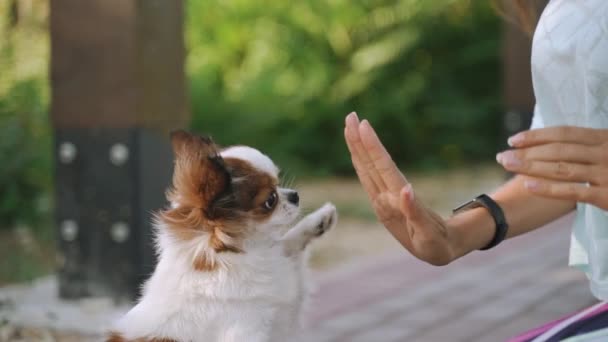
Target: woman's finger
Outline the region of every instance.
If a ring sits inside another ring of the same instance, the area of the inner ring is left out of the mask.
[[[524,186],[531,192],[540,196],[558,199],[571,200],[592,204],[604,210],[608,210],[608,189],[603,187],[593,186],[588,186],[583,184],[560,182],[553,182],[543,181],[536,179],[533,179],[524,181]]]
[[[507,158],[501,158],[502,164],[507,170],[516,173],[540,178],[563,181],[589,183],[593,185],[599,185],[605,182],[604,179],[608,173],[608,170],[603,170],[600,166],[585,164],[570,163],[561,161],[552,162],[540,161],[530,161],[526,160],[522,161],[514,161]]]
[[[351,154],[355,155],[361,170],[365,172],[375,185],[379,192],[386,191],[387,187],[376,169],[367,152],[362,144],[359,134],[359,121],[357,116],[354,112],[347,115],[345,122],[347,130],[346,131],[346,138]]]
[[[414,193],[412,186],[408,184],[401,189],[400,194],[400,209],[403,215],[409,220],[413,222],[419,220],[420,214],[415,202]]]
[[[348,148],[351,155],[351,160],[358,177],[364,189],[368,194],[371,200],[372,200],[377,196],[379,192],[378,188],[371,177],[369,173],[366,169],[362,164],[357,153],[351,143],[349,138],[350,134],[348,127],[345,127],[344,133]]]
[[[361,139],[370,159],[383,181],[385,182],[389,189],[401,189],[408,183],[405,177],[397,167],[389,154],[383,145],[372,127],[366,119],[360,125],[359,131]]]
[[[506,151],[502,152],[497,155],[497,160],[505,158],[523,161],[531,160],[546,161],[559,161],[579,163],[590,164],[599,164],[605,159],[603,156],[606,152],[602,145],[592,146],[578,144],[562,143],[551,143],[529,147]]]
[[[549,127],[521,132],[508,139],[510,145],[514,147],[524,147],[557,142],[590,145],[600,145],[608,140],[608,129],[596,129],[568,126],[560,126],[556,127]]]

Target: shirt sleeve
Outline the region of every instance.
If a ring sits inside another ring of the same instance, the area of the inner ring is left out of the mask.
[[[545,127],[544,121],[542,117],[542,114],[537,104],[536,104],[534,108],[534,112],[530,129],[537,129]]]

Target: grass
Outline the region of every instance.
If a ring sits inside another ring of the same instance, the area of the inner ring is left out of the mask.
[[[55,270],[56,251],[53,230],[50,224],[46,224],[35,229],[23,226],[12,229],[8,229],[0,230],[0,286],[15,283],[30,281],[43,275],[51,273]]]

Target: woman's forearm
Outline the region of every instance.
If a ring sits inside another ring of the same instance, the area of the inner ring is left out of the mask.
[[[530,231],[540,227],[562,216],[575,209],[577,202],[551,199],[534,196],[523,187],[525,176],[517,176],[497,190],[491,197],[500,205],[504,212],[509,226],[507,238],[513,237]],[[455,245],[456,257],[462,256],[470,252],[484,247],[491,241],[495,232],[495,223],[486,208],[477,208],[455,215],[446,220]]]

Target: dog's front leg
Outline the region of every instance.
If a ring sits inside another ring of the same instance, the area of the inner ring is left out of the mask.
[[[282,237],[285,256],[290,256],[299,253],[305,249],[305,248],[312,239],[321,235],[333,227],[337,221],[337,212],[335,206],[329,202],[324,205],[301,220]]]
[[[260,315],[258,319],[254,319],[244,326],[238,325],[229,326],[216,341],[221,342],[269,342],[276,341],[271,337],[272,333],[268,324],[263,321],[264,315]],[[207,340],[199,340],[203,342]]]

